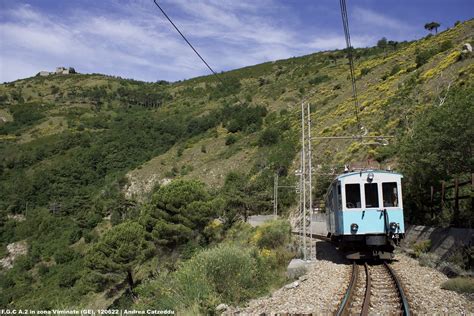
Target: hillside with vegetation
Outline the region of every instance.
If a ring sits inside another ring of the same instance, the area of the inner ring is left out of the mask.
[[[12,268],[0,271],[0,306],[36,309],[75,307],[148,307],[207,313],[220,303],[237,304],[266,293],[283,282],[285,263],[294,255],[287,247],[291,240],[287,221],[277,221],[256,229],[240,221],[250,215],[270,213],[272,209],[273,175],[278,172],[281,185],[295,185],[299,159],[302,100],[311,104],[312,136],[348,136],[359,135],[345,50],[323,52],[243,68],[219,74],[223,83],[211,75],[173,83],[165,82],[148,83],[97,74],[78,74],[38,76],[0,85],[0,259],[10,256],[7,244],[26,243],[27,253],[16,258]],[[378,46],[354,50],[360,106],[360,123],[370,136],[391,135],[387,146],[355,139],[313,141],[314,164],[317,168],[315,198],[322,198],[332,173],[341,172],[346,165],[397,169],[404,174],[405,212],[410,223],[472,227],[474,216],[470,199],[464,199],[456,209],[452,203],[441,203],[440,182],[469,179],[474,171],[472,140],[474,136],[474,59],[471,53],[462,53],[463,43],[473,43],[474,21],[470,20],[433,36],[410,42],[379,41]],[[296,194],[291,190],[281,190],[278,206],[286,216],[296,206]],[[431,186],[437,189],[430,198]]]

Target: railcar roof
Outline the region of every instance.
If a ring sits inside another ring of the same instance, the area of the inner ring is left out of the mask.
[[[377,174],[388,174],[397,175],[401,177],[403,177],[403,175],[399,173],[391,171],[385,170],[372,170],[368,169],[368,170],[357,171],[345,173],[337,176],[336,179],[341,179],[347,177],[356,175],[372,173]]]

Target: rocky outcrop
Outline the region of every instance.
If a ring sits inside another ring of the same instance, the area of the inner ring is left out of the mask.
[[[25,255],[27,254],[27,245],[26,241],[18,241],[20,242],[15,242],[7,245],[8,255],[4,258],[0,259],[0,266],[4,269],[11,269],[15,260],[18,256]]]

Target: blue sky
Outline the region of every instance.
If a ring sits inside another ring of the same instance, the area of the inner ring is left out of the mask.
[[[0,82],[9,81],[31,76],[42,70],[52,70],[57,66],[73,66],[80,73],[101,73],[148,81],[166,80],[173,81],[208,74],[208,70],[187,46],[150,0],[53,0],[0,0]],[[216,71],[223,71],[274,60],[303,55],[317,51],[341,48],[345,46],[338,0],[160,0],[159,2],[192,43]],[[399,41],[420,38],[428,33],[423,27],[426,22],[436,21],[441,23],[441,30],[451,27],[456,20],[470,20],[474,11],[474,0],[397,0],[347,0],[352,42],[355,47],[373,46],[381,37]]]

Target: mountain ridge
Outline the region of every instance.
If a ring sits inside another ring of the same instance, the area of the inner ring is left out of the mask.
[[[51,308],[52,304],[108,307],[125,289],[124,284],[133,285],[156,277],[159,269],[178,269],[179,262],[189,259],[193,253],[222,241],[225,231],[238,240],[236,231],[256,235],[250,238],[254,245],[263,232],[233,226],[235,219],[257,213],[272,213],[273,177],[277,172],[281,186],[295,186],[299,161],[301,117],[300,108],[303,99],[311,105],[312,136],[348,136],[356,138],[336,141],[313,139],[313,165],[318,173],[315,177],[315,199],[323,198],[330,175],[343,170],[344,164],[371,164],[380,167],[404,168],[411,205],[406,204],[408,220],[449,222],[453,214],[445,209],[432,215],[424,204],[416,205],[438,181],[469,174],[468,162],[444,173],[420,173],[429,168],[409,169],[406,162],[407,157],[432,168],[437,160],[413,154],[420,128],[435,126],[438,121],[450,123],[434,131],[449,138],[442,139],[440,150],[443,154],[459,139],[458,148],[468,147],[470,130],[459,133],[456,128],[469,126],[469,117],[461,114],[472,109],[474,66],[472,54],[462,55],[462,45],[474,39],[474,20],[469,20],[436,35],[390,47],[374,47],[355,50],[360,122],[371,136],[394,135],[388,146],[362,143],[355,137],[360,133],[354,111],[348,66],[345,50],[324,52],[246,67],[220,74],[224,85],[210,75],[172,83],[165,82],[149,83],[95,74],[70,74],[58,76],[34,77],[0,85],[0,257],[7,257],[7,245],[20,241],[28,243],[28,252],[9,271],[2,271],[0,286],[5,295],[0,298],[0,305]],[[120,235],[121,230],[143,241],[143,253],[133,259],[134,267],[120,266],[123,274],[111,276],[103,271],[110,262],[95,262],[94,258]],[[285,217],[297,204],[295,190],[282,190],[279,194],[279,209]],[[459,123],[431,115],[451,113]],[[14,214],[23,214],[24,220],[16,222]],[[462,218],[469,219],[471,213],[463,211]],[[450,107],[446,109],[439,104],[445,101]],[[121,278],[133,274],[136,280]],[[278,255],[265,252],[269,257]]]

